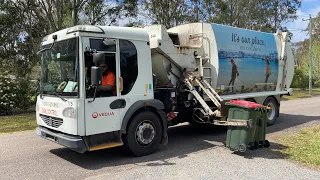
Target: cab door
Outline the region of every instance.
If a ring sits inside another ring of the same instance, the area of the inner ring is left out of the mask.
[[[125,105],[120,110],[120,116],[121,122],[126,114],[129,108],[135,103],[140,100],[153,99],[152,80],[152,70],[150,48],[147,42],[141,41],[129,40],[123,39],[119,39],[119,45],[120,67],[119,71],[120,73],[120,78],[122,82],[123,86],[120,92],[120,99],[125,101]]]
[[[89,48],[97,50],[97,52],[101,52],[105,53],[105,61],[108,65],[108,69],[115,75],[115,81],[116,85],[115,90],[116,93],[112,95],[105,95],[100,92],[93,102],[94,88],[89,88],[91,83],[91,66],[93,66],[92,58],[88,52],[85,56],[85,61],[86,79],[85,77],[86,86],[85,113],[85,123],[86,135],[90,135],[108,132],[119,130],[120,128],[119,117],[120,119],[120,107],[123,102],[119,97],[119,56],[117,52],[119,48],[119,41],[116,39],[107,39],[92,37],[83,39],[84,48],[88,50]],[[115,106],[115,104],[119,106]]]

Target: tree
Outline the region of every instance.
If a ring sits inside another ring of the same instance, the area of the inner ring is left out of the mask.
[[[301,0],[258,0],[260,1],[252,0],[218,0],[214,1],[208,0],[200,0],[201,7],[201,11],[202,15],[204,21],[213,23],[217,23],[237,27],[275,33],[277,29],[287,30],[282,25],[283,23],[297,18],[296,14],[297,10],[301,5]]]
[[[273,28],[274,26],[274,31],[282,27],[281,25],[284,21],[285,22],[292,20],[295,20],[297,17],[296,13],[299,7],[301,7],[301,0],[269,0],[270,2],[271,8],[267,10],[269,10],[271,16],[270,21],[274,23]]]
[[[303,55],[307,52],[309,45],[309,40],[305,40],[303,41],[298,42],[294,43],[293,43],[292,47],[294,48],[294,53],[295,65],[297,65],[299,69],[300,68],[302,67],[302,59]]]
[[[0,53],[1,63],[6,65],[16,76],[24,77],[28,75],[33,67],[39,62],[39,57],[35,54],[40,48],[40,44],[44,36],[67,27],[81,23],[89,23],[93,25],[98,24],[109,24],[114,23],[119,19],[123,17],[136,16],[136,7],[137,1],[133,0],[121,0],[111,1],[108,3],[101,0],[18,0],[14,1],[10,0],[0,0],[1,5],[0,10],[1,35],[0,36]]]
[[[39,60],[36,54],[40,44],[41,40],[41,36],[48,31],[48,29],[44,22],[41,21],[41,17],[37,17],[37,16],[34,12],[34,8],[32,5],[32,1],[18,1],[14,2],[6,0],[1,0],[1,4],[4,4],[0,7],[1,15],[0,13],[1,28],[2,36],[1,34],[0,46],[3,50],[0,55],[2,62],[0,63],[5,64],[7,69],[19,77],[25,77],[29,73],[31,69]]]
[[[139,2],[144,5],[143,10],[148,13],[146,13],[148,17],[152,20],[152,23],[157,24],[161,24],[165,26],[167,28],[171,28],[169,27],[180,25],[180,24],[192,21],[193,10],[190,7],[190,1],[184,0],[174,0],[176,1],[168,0],[143,0]]]
[[[320,42],[320,12],[318,12],[317,16],[312,18],[312,36],[313,40],[319,40]],[[310,20],[306,29],[308,36],[310,36]]]
[[[84,24],[89,24],[93,25],[97,24],[104,25],[117,25],[117,22],[119,19],[131,17],[136,17],[138,12],[137,5],[138,1],[136,0],[120,0],[110,1],[96,0],[92,0],[84,4],[83,10],[84,11],[80,13],[85,16],[81,18],[83,19],[80,21]]]

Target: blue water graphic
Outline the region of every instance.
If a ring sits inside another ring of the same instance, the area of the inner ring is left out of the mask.
[[[235,81],[234,86],[241,86],[243,85],[248,88],[253,88],[256,82],[257,83],[265,83],[266,63],[265,61],[261,59],[249,58],[234,58],[235,64],[237,65],[239,74]],[[228,86],[229,83],[231,79],[232,65],[230,62],[230,58],[225,58],[227,59],[219,59],[219,73],[218,86],[223,85]],[[269,61],[270,63],[271,74],[268,79],[268,83],[274,83],[274,85],[276,85],[278,76],[278,63],[273,61]]]

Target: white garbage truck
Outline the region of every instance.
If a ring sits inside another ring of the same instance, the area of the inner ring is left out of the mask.
[[[281,96],[290,94],[290,86],[294,72],[294,63],[293,54],[288,42],[287,32],[267,33],[211,23],[190,23],[167,29],[162,25],[152,25],[140,28],[134,27],[123,27],[80,25],[64,29],[53,33],[43,38],[42,48],[39,52],[41,59],[41,73],[40,90],[36,105],[37,135],[45,139],[50,140],[80,153],[114,147],[123,145],[128,152],[136,156],[144,156],[155,152],[160,145],[168,144],[167,128],[184,122],[214,125],[225,125],[233,122],[228,122],[228,109],[224,103],[230,100],[241,99],[254,102],[268,106],[272,109],[268,114],[268,124],[272,126],[279,115],[280,102]]]

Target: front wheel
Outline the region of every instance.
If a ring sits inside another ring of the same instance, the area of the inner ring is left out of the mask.
[[[162,126],[159,118],[155,113],[147,111],[145,111],[140,113],[133,118],[128,126],[127,131],[127,132],[124,137],[124,146],[127,152],[132,155],[139,156],[143,156],[151,154],[155,152],[158,148],[161,142],[162,132]]]
[[[270,97],[265,100],[264,105],[267,106],[271,107],[272,110],[268,112],[267,117],[267,125],[274,125],[277,117],[277,114],[279,107],[278,103],[274,100],[275,99]]]

